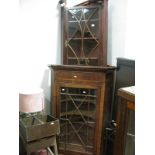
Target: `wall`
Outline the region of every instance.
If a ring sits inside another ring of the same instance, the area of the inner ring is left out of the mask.
[[[108,55],[107,53],[108,64],[113,65],[117,64],[116,63],[116,58],[119,57],[125,57],[125,48],[126,30],[126,26],[127,8],[127,0],[109,0],[108,3]]]
[[[40,87],[44,89],[45,97],[46,104],[48,108],[46,108],[48,113],[50,112],[50,78],[50,72],[47,64],[56,64],[60,63],[60,8],[58,4],[58,0],[20,0],[19,7],[19,22],[20,26],[19,32],[20,36],[20,40],[19,44],[21,53],[19,53],[20,61],[20,65],[19,84],[19,88],[32,87]]]

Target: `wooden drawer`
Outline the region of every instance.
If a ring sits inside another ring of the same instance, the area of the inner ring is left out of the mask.
[[[103,73],[94,73],[93,75],[93,72],[87,72],[71,71],[56,71],[55,74],[55,80],[58,81],[66,80],[69,81],[84,81],[103,82],[105,81],[105,74]]]

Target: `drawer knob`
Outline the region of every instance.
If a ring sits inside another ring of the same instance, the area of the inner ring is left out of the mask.
[[[77,75],[72,76],[75,78],[77,78]]]

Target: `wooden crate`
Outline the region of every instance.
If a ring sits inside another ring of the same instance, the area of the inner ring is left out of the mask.
[[[24,138],[27,142],[28,142],[40,139],[47,137],[49,137],[53,135],[59,134],[60,130],[59,124],[59,120],[50,115],[46,115],[38,114],[36,115],[24,117],[20,117],[19,122],[19,127],[20,133]]]

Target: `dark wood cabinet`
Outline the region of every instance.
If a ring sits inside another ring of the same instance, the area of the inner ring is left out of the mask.
[[[66,65],[75,65],[96,66],[102,66],[106,65],[107,61],[107,54],[106,56],[107,50],[107,1],[104,1],[104,4],[97,4],[86,6],[78,6],[70,8],[64,8],[63,11],[63,21],[64,19],[63,26],[63,48],[62,52],[63,56],[63,64]]]
[[[107,4],[107,0],[102,1],[97,1],[82,3],[83,4],[69,8],[63,6],[61,10],[62,20],[62,65],[49,65],[52,73],[52,112],[55,117],[59,118],[60,122],[60,134],[58,140],[59,153],[63,155],[103,155],[105,143],[104,137],[106,128],[111,121],[111,117],[113,84],[114,72],[116,68],[111,66],[107,66],[107,11],[108,13]],[[89,5],[82,5],[87,3]]]
[[[51,72],[54,76],[53,83],[52,105],[53,115],[60,119],[60,135],[58,141],[59,153],[66,155],[102,155],[104,143],[103,139],[104,131],[106,126],[110,120],[111,100],[113,81],[113,75],[115,68],[110,66],[104,67],[93,67],[83,66],[61,65],[50,65]]]
[[[116,121],[117,125],[116,132],[116,137],[114,147],[114,155],[135,155],[135,100],[134,87],[126,87],[124,88],[120,88],[117,93],[119,102],[118,103],[117,119]]]

